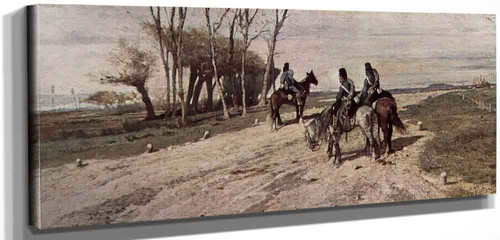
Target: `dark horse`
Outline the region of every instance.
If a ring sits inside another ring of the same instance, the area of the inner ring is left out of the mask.
[[[384,151],[386,154],[390,154],[394,152],[392,145],[392,139],[393,127],[394,125],[401,134],[406,134],[406,128],[400,119],[397,112],[397,106],[395,100],[391,97],[386,96],[379,99],[378,100],[375,105],[375,111],[377,115],[378,119],[378,136],[380,139],[380,129],[382,129],[385,144]]]
[[[271,131],[277,130],[280,123],[281,125],[281,120],[279,112],[280,107],[284,104],[293,105],[296,107],[296,117],[298,122],[302,122],[303,113],[306,100],[310,90],[310,84],[318,85],[318,81],[315,76],[312,70],[307,74],[305,80],[296,83],[303,89],[304,89],[304,93],[302,95],[301,100],[303,104],[300,106],[298,105],[293,92],[287,90],[281,89],[278,90],[273,93],[270,98],[269,109],[269,115],[272,121],[271,124]],[[293,96],[293,99],[289,100],[288,95]]]

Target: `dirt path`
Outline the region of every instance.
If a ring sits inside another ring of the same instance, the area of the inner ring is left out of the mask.
[[[419,152],[423,143],[434,136],[430,131],[418,131],[415,125],[408,125],[410,134],[403,136],[395,134],[394,145],[399,151],[384,160],[393,164],[378,164],[370,162],[360,151],[364,146],[364,139],[356,129],[349,136],[349,143],[341,143],[345,162],[339,169],[327,161],[325,144],[318,152],[310,152],[303,140],[303,128],[298,124],[287,125],[276,133],[270,133],[268,124],[262,124],[241,131],[218,135],[203,141],[176,146],[172,150],[162,149],[158,152],[117,160],[86,160],[88,166],[78,169],[73,164],[42,170],[41,179],[42,227],[46,228],[196,217],[218,215],[365,204],[437,198],[446,197],[446,187],[439,185],[438,180],[422,172],[417,165]],[[400,110],[410,104],[415,104],[428,97],[445,93],[437,90],[436,92],[396,95]],[[306,115],[320,112],[322,109],[308,109]],[[292,114],[282,114],[284,120],[293,118]]]

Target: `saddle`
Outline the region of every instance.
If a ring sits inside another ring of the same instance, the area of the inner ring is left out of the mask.
[[[290,101],[296,101],[296,96],[295,92],[290,89],[289,87],[285,85],[280,89],[283,93],[285,96],[284,98],[288,99]],[[301,96],[303,96],[305,93],[305,91],[301,88],[296,85],[292,85],[295,87],[299,90]]]
[[[351,102],[348,100],[343,100],[338,112],[337,111],[338,126],[340,126],[343,132],[347,132],[351,131],[354,127],[356,121],[355,117],[350,115]]]

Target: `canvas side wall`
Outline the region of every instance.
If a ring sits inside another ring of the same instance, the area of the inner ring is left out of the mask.
[[[38,72],[38,29],[38,14],[39,8],[35,5],[27,7],[27,16],[28,32],[27,36],[28,62],[28,124],[28,135],[29,149],[28,160],[29,204],[29,224],[40,229],[41,225],[40,190],[39,161],[39,143],[38,139],[39,135],[39,118],[37,117],[38,111],[34,108],[38,106],[38,89],[39,85],[38,80],[39,75]]]

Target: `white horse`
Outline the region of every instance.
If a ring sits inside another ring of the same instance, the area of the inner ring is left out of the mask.
[[[347,126],[344,124],[338,124],[335,129],[332,124],[333,122],[332,109],[329,107],[323,111],[318,117],[304,124],[305,132],[305,138],[309,143],[310,150],[316,151],[315,150],[321,140],[327,140],[328,144],[328,148],[327,152],[330,161],[334,156],[333,163],[340,165],[341,160],[340,137],[344,134],[359,126],[366,138],[365,153],[371,153],[372,160],[375,161],[380,157],[380,143],[375,132],[378,127],[377,122],[377,115],[371,107],[362,105],[360,106],[352,106],[357,108],[355,115],[355,126]],[[335,154],[333,154],[333,146],[335,146]]]

